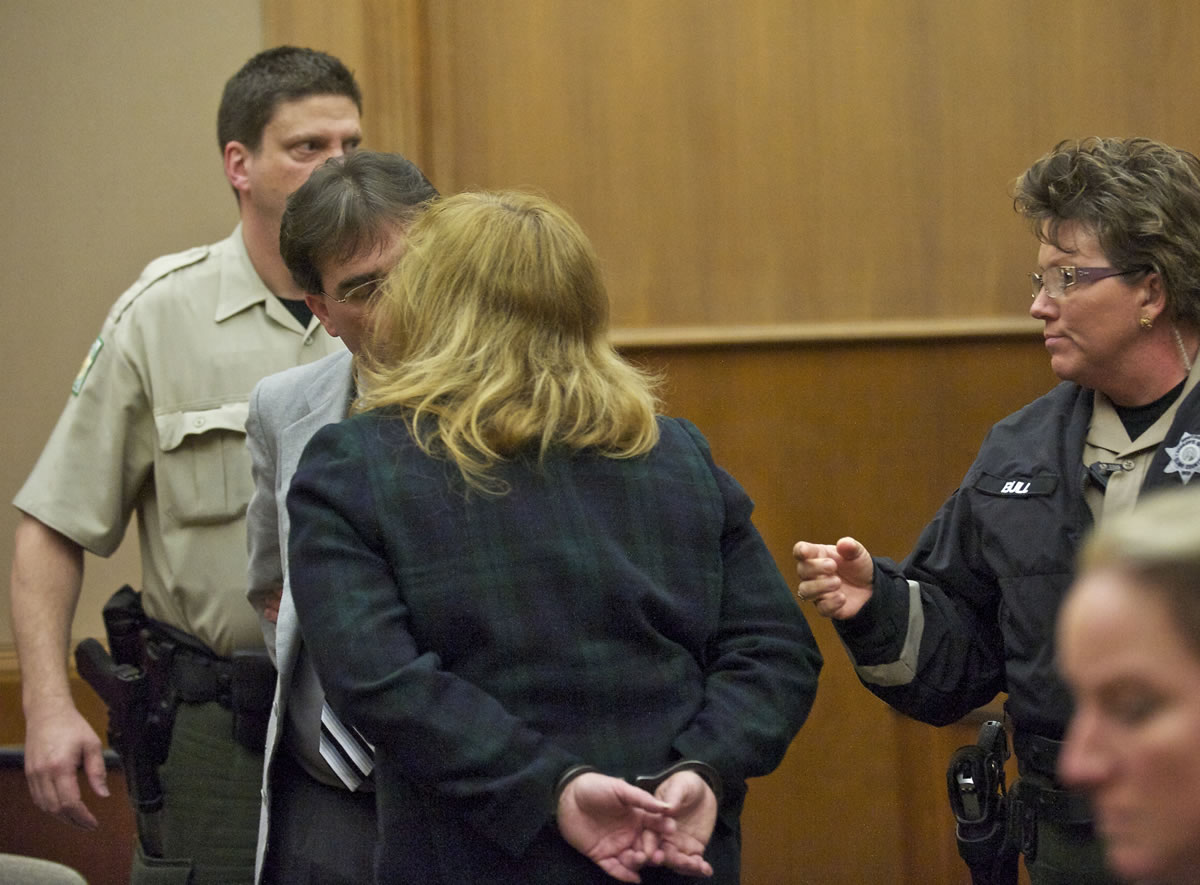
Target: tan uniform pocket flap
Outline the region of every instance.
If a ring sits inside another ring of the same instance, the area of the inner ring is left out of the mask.
[[[223,405],[213,409],[172,412],[155,416],[160,448],[164,451],[171,451],[178,447],[186,437],[218,430],[225,430],[243,434],[248,414],[248,402],[237,402]]]

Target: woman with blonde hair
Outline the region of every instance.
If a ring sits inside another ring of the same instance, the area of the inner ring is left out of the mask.
[[[461,194],[436,203],[410,231],[407,254],[382,288],[355,417],[317,433],[304,454],[290,492],[292,586],[304,636],[333,709],[374,745],[381,834],[376,880],[459,883],[672,882],[697,875],[737,883],[745,779],[773,771],[812,706],[821,660],[810,631],[750,519],[752,504],[735,480],[714,464],[706,441],[689,422],[659,416],[651,378],[619,357],[607,339],[608,303],[596,256],[581,229],[563,210],[536,195]]]
[[[1110,864],[1123,880],[1152,883],[1200,883],[1200,488],[1158,493],[1132,512],[1102,523],[1081,553],[1081,572],[1066,601],[1058,623],[1058,660],[1077,703],[1058,762],[1061,780],[1090,794]]]

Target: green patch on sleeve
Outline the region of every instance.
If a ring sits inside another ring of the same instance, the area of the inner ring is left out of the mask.
[[[72,385],[72,394],[78,396],[103,346],[103,342],[102,338],[98,336],[92,344],[88,352],[81,365]]]

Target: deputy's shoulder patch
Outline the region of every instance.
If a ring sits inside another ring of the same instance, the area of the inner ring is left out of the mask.
[[[94,341],[91,346],[81,365],[72,385],[72,395],[78,395],[83,387],[90,371],[103,347],[104,342],[102,336],[98,336]]]
[[[1057,488],[1058,478],[1055,474],[1039,474],[1035,476],[1014,475],[1010,476],[999,476],[983,473],[973,487],[984,494],[1006,497],[1032,497],[1049,495]]]

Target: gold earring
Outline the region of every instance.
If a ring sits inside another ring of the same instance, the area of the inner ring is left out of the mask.
[[[1142,329],[1147,330],[1151,329],[1153,326],[1153,321],[1151,317],[1147,315],[1142,315],[1139,320],[1139,324]]]

